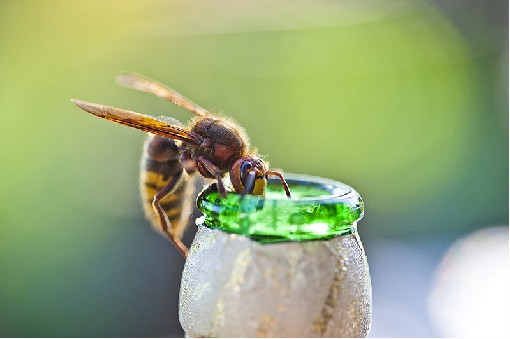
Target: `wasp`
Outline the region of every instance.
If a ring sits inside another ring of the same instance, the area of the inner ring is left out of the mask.
[[[268,176],[273,175],[280,179],[287,195],[290,199],[290,190],[281,172],[268,170],[268,163],[259,156],[256,150],[250,147],[249,140],[243,128],[228,118],[216,116],[193,102],[176,91],[150,78],[134,73],[122,73],[116,78],[118,85],[155,95],[185,109],[195,115],[186,128],[178,120],[168,117],[154,117],[119,108],[72,99],[72,102],[85,111],[99,117],[147,132],[148,136],[145,142],[141,164],[140,189],[145,215],[151,222],[154,228],[166,236],[186,259],[189,250],[181,240],[187,225],[192,206],[193,184],[190,180],[197,171],[203,178],[216,180],[219,192],[225,197],[227,192],[223,179],[228,175],[233,189],[243,197],[247,194],[264,195]]]

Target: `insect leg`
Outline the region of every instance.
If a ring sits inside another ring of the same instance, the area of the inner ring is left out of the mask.
[[[197,161],[203,166],[204,166],[207,171],[208,172],[217,180],[218,186],[218,190],[225,199],[226,195],[226,190],[224,185],[222,179],[223,174],[220,169],[208,160],[203,157],[198,157]]]
[[[184,258],[187,258],[188,253],[188,249],[177,236],[174,235],[172,231],[172,225],[166,212],[162,206],[161,207],[160,201],[167,195],[174,190],[175,186],[179,182],[183,172],[181,172],[173,176],[171,180],[159,191],[156,193],[152,202],[153,209],[158,216],[160,221],[162,231],[167,237],[174,246],[180,251]]]

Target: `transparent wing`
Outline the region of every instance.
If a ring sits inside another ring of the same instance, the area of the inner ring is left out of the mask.
[[[117,83],[125,87],[153,94],[187,110],[198,116],[206,116],[211,114],[207,110],[196,104],[181,94],[165,85],[147,77],[139,74],[125,72],[127,73],[121,73],[116,79]]]
[[[176,234],[181,240],[186,230],[190,224],[194,223],[195,218],[192,218],[195,213],[197,213],[196,200],[197,196],[197,192],[201,191],[205,185],[205,179],[201,175],[191,174],[186,182],[182,197],[182,211],[180,216],[180,220],[179,224],[176,228]]]
[[[174,118],[166,116],[158,116],[154,118],[165,123],[166,123],[169,125],[170,125],[181,128],[185,128],[184,124],[182,123],[178,120]]]

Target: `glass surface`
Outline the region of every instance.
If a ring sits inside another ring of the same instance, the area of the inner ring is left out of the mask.
[[[324,239],[329,239],[339,235],[350,234],[356,232],[357,222],[364,216],[364,204],[359,194],[349,186],[332,180],[312,176],[294,175],[285,175],[293,198],[287,198],[279,179],[269,179],[265,197],[248,195],[243,198],[234,193],[228,193],[226,198],[222,198],[218,192],[215,184],[208,187],[200,194],[197,201],[199,209],[205,214],[197,220],[197,225],[220,229],[226,232],[244,235],[262,243],[289,241],[300,241]]]

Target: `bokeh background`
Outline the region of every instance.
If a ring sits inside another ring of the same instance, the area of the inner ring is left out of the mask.
[[[246,128],[252,141],[277,169],[338,179],[358,189],[366,203],[366,216],[358,226],[371,267],[374,307],[371,337],[457,336],[468,330],[468,315],[451,319],[437,312],[438,295],[451,287],[447,254],[456,241],[478,231],[466,249],[502,249],[503,260],[482,259],[481,268],[469,276],[461,272],[455,286],[476,281],[475,290],[454,302],[459,308],[489,315],[483,324],[505,331],[500,322],[491,326],[494,317],[508,311],[508,302],[495,308],[509,287],[495,289],[491,282],[508,280],[508,1],[269,1],[213,1],[201,2],[150,0],[120,1],[1,1],[0,5],[0,336],[87,336],[183,336],[176,311],[183,258],[144,221],[138,193],[138,170],[144,133],[113,124],[81,112],[68,101],[71,97],[108,104],[154,115],[168,115],[186,122],[190,114],[157,98],[118,87],[113,81],[119,71],[129,70],[149,75],[175,88],[204,107],[230,115]],[[479,293],[486,304],[471,300]],[[488,247],[477,242],[492,239]],[[194,225],[185,240],[192,240]]]

